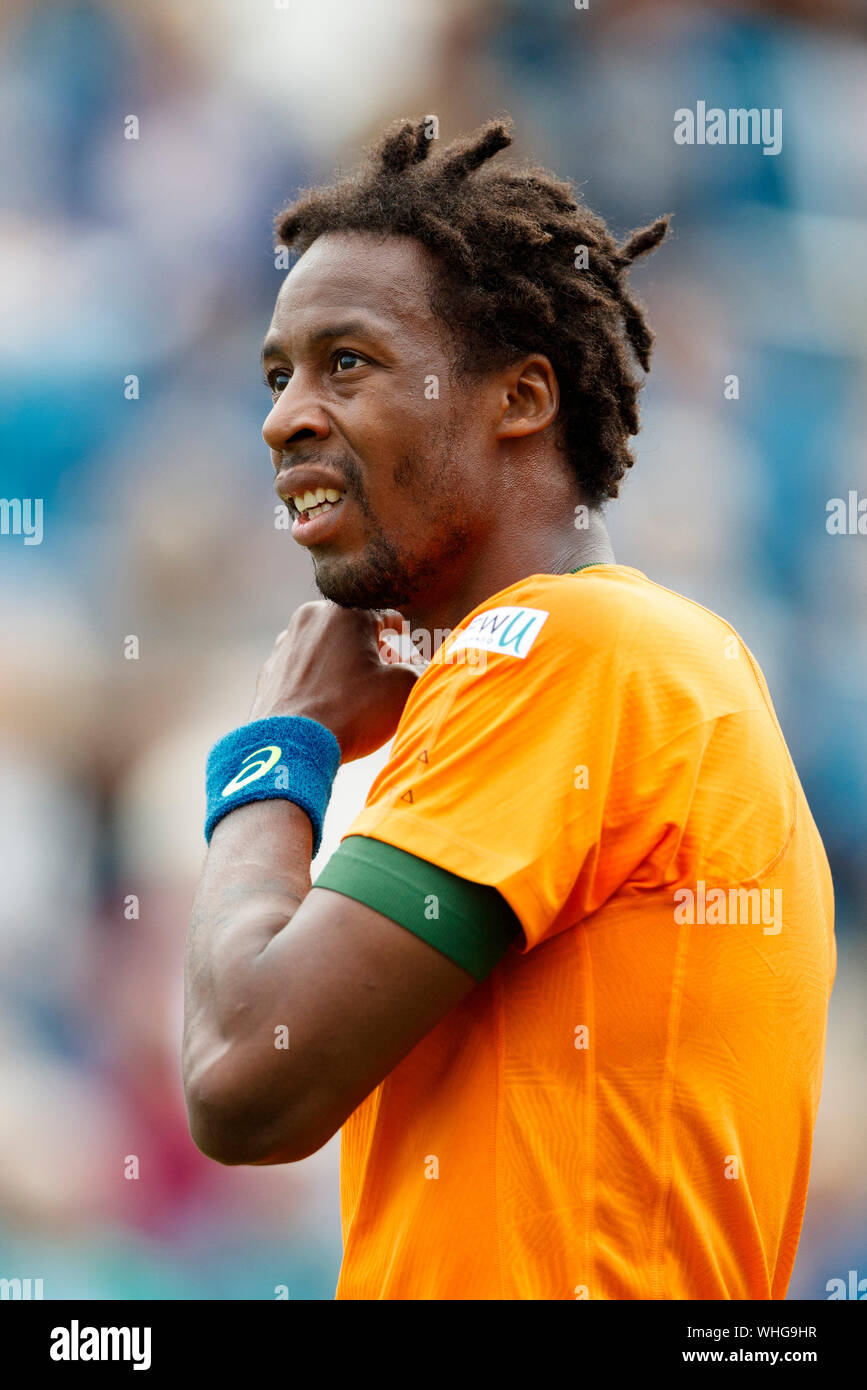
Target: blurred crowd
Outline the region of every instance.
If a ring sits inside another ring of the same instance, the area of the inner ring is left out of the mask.
[[[658,336],[634,470],[608,516],[618,558],[728,617],[759,659],[831,861],[837,895],[840,960],[806,1226],[789,1296],[824,1299],[827,1280],[867,1269],[867,1221],[862,1160],[867,810],[867,538],[827,532],[827,501],[867,492],[863,450],[867,295],[857,276],[867,217],[866,50],[846,0],[766,4],[593,3],[583,11],[562,0],[319,0],[308,2],[69,0],[12,2],[0,22],[0,259],[0,496],[44,499],[43,543],[0,535],[0,1275],[43,1278],[45,1297],[332,1298],[339,1260],[337,1142],[291,1168],[224,1169],[200,1156],[188,1137],[179,1070],[184,930],[203,850],[203,766],[211,741],[247,717],[257,671],[294,606],[314,594],[307,559],[276,524],[270,464],[260,433],[268,402],[257,358],[283,272],[275,269],[270,221],[293,191],[352,164],[367,141],[396,116],[438,115],[444,140],[507,110],[514,120],[517,154],[569,175],[619,234],[673,211],[673,236],[633,278]],[[672,113],[701,99],[718,106],[781,108],[783,150],[675,145]],[[340,771],[319,863],[329,856],[386,754]]]

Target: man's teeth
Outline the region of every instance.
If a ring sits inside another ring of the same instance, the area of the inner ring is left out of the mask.
[[[299,514],[304,515],[309,519],[328,509],[344,497],[345,493],[332,488],[327,489],[320,487],[313,491],[309,491],[302,495],[293,496],[292,501]]]

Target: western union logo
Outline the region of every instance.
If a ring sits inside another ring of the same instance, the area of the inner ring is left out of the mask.
[[[263,776],[275,766],[281,757],[281,748],[274,745],[269,745],[254,751],[243,760],[241,767],[235,777],[229,781],[221,793],[221,797],[226,797],[240,790],[245,786]],[[262,754],[268,755],[257,762],[251,761],[257,758]]]
[[[456,635],[450,651],[468,647],[523,658],[527,656],[549,614],[548,611],[509,606],[487,610],[474,617],[465,630]]]

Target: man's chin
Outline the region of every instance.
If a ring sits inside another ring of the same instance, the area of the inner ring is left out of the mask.
[[[357,609],[371,609],[396,608],[410,600],[411,596],[405,584],[396,576],[372,569],[369,565],[327,561],[319,564],[314,563],[314,577],[317,588],[322,596],[340,606]]]

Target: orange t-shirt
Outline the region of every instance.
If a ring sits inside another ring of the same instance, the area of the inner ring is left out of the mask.
[[[419,1043],[349,1117],[342,1131],[341,1196],[344,1248],[338,1299],[783,1299],[801,1230],[823,1066],[827,1009],[836,964],[832,886],[826,856],[756,662],[734,630],[716,615],[622,565],[598,565],[567,575],[534,574],[491,597],[458,624],[410,694],[390,755],[347,835],[372,837],[501,894],[520,921],[521,933],[482,982]]]

